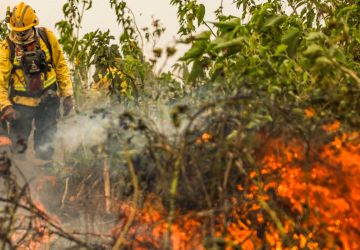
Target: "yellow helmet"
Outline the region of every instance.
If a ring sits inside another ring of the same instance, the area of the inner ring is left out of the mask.
[[[27,30],[34,26],[38,25],[39,21],[37,17],[33,8],[23,2],[22,2],[15,6],[11,14],[9,26],[10,25],[11,30],[19,32]]]

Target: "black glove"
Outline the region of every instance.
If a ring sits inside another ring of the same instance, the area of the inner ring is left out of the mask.
[[[7,121],[10,122],[16,120],[17,116],[16,111],[13,107],[13,106],[9,105],[11,106],[7,106],[3,111],[0,119],[3,121]]]
[[[68,96],[63,99],[63,115],[66,116],[67,116],[74,107],[74,102],[72,96]]]

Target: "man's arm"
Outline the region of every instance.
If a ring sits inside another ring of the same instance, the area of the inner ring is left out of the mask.
[[[2,111],[7,107],[12,105],[12,104],[9,99],[8,88],[9,90],[9,78],[11,74],[12,66],[12,65],[9,58],[9,48],[8,44],[5,39],[5,41],[0,42],[0,111]]]
[[[70,71],[62,50],[58,41],[54,34],[50,31],[46,29],[47,36],[52,48],[53,63],[56,74],[57,79],[59,88],[60,89],[60,93],[62,97],[72,96],[73,94],[73,86],[70,75]]]

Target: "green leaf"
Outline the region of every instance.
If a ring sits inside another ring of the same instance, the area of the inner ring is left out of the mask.
[[[196,79],[197,78],[202,74],[203,70],[203,68],[200,60],[195,60],[193,64],[192,70],[191,71],[187,79],[187,82],[190,83],[195,81]]]
[[[323,52],[323,48],[320,46],[316,44],[311,44],[303,53],[304,55],[309,57],[318,55],[322,53]]]
[[[287,44],[291,44],[295,38],[296,39],[299,35],[300,31],[298,28],[290,28],[282,37],[281,39],[282,43]]]
[[[265,21],[264,26],[264,27],[269,28],[267,27],[272,27],[278,25],[279,25],[285,21],[286,19],[286,17],[282,15],[275,15],[271,17]]]
[[[196,41],[192,46],[179,60],[185,60],[197,58],[202,55],[205,50],[206,50],[207,46],[207,42],[203,41]]]
[[[295,55],[300,39],[300,30],[297,28],[290,28],[282,37],[281,42],[282,44],[286,44],[288,46],[287,51],[289,56],[292,57]]]
[[[239,133],[240,133],[239,131],[234,129],[231,133],[227,135],[226,139],[227,141],[234,140],[239,137]]]
[[[211,35],[211,31],[205,31],[199,34],[194,37],[195,40],[207,40],[209,39]]]
[[[240,18],[233,18],[227,21],[219,22],[210,22],[214,24],[214,26],[215,26],[220,29],[234,29],[235,27],[240,25],[241,24],[240,22]]]
[[[300,13],[300,17],[304,17],[305,16],[307,12],[307,8],[303,8]]]
[[[296,6],[295,9],[296,9],[302,6],[303,5],[304,5],[308,2],[306,1],[299,1]],[[306,9],[305,7],[304,9]]]
[[[307,13],[306,14],[306,24],[308,28],[312,27],[313,23],[315,19],[316,15],[315,11],[313,9],[309,9]]]
[[[253,119],[253,120],[249,122],[246,126],[247,129],[254,129],[260,127],[261,123],[262,122],[258,119]]]
[[[263,120],[266,122],[272,122],[273,120],[272,116],[270,115],[265,115],[264,117],[263,115]],[[281,89],[277,87],[274,88],[277,88],[278,91],[281,91]]]
[[[358,7],[355,5],[350,5],[352,6],[348,6],[340,9],[340,11],[336,14],[339,16],[345,15],[349,13],[347,12],[350,12],[355,11]]]
[[[92,1],[90,1],[86,3],[89,5],[86,7],[86,10],[88,10],[92,8]]]
[[[303,78],[303,82],[307,83],[305,82],[307,82],[309,77],[309,73],[305,71],[302,76]]]
[[[237,37],[239,38],[235,38],[231,40],[224,42],[221,43],[214,47],[215,51],[216,50],[232,47],[242,45],[244,44],[244,41],[246,41],[246,37]]]
[[[268,92],[271,94],[276,93],[274,94],[281,93],[282,89],[278,86],[274,85],[270,85],[268,89]]]
[[[66,18],[69,12],[68,10],[69,6],[69,3],[65,3],[63,6],[63,12],[65,15]]]
[[[210,42],[209,47],[213,48],[214,47],[226,41],[226,39],[224,39],[221,37],[216,37],[215,39]]]
[[[324,56],[319,56],[321,57],[316,58],[316,64],[323,66],[332,66],[333,64],[333,62],[328,58]]]
[[[183,68],[182,73],[182,78],[184,79],[188,79],[188,78],[190,74],[189,70],[186,64],[184,63],[182,66],[182,70]]]
[[[197,14],[198,25],[200,25],[203,21],[205,14],[206,10],[204,5],[202,4],[201,3],[198,7]]]
[[[285,44],[281,44],[277,46],[275,53],[275,55],[281,55],[283,52],[287,50],[288,46],[288,45]]]
[[[333,56],[337,61],[342,63],[346,63],[346,57],[341,49],[337,48],[332,48],[330,51],[331,56]]]
[[[311,32],[307,34],[305,38],[305,39],[309,41],[320,40],[324,40],[326,39],[326,35],[320,32]]]

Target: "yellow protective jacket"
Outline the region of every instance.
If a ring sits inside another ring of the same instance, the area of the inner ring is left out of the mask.
[[[14,103],[29,106],[36,106],[40,103],[41,97],[30,97],[26,96],[26,85],[23,70],[19,69],[12,73],[13,66],[10,60],[10,49],[7,41],[3,40],[0,44],[0,112],[6,107]],[[52,50],[52,65],[51,70],[47,73],[47,77],[43,72],[41,77],[42,81],[43,89],[46,89],[56,84],[58,85],[58,90],[61,97],[64,97],[73,95],[73,88],[69,69],[64,55],[55,35],[50,30],[45,30]],[[46,61],[50,61],[50,53],[44,41],[39,37],[40,48],[46,53]],[[19,59],[15,56],[14,61],[14,65],[20,65]],[[11,87],[14,93],[19,93],[10,97],[9,92]],[[12,77],[12,86],[10,86],[10,80]]]
[[[92,90],[104,90],[108,91],[111,83],[110,84],[109,74],[110,72],[112,74],[114,83],[115,91],[119,92],[123,95],[125,95],[130,92],[131,94],[131,88],[128,84],[125,78],[125,75],[119,70],[115,68],[110,68],[109,73],[108,72],[104,77],[101,73],[97,74],[99,80],[95,82],[93,82],[90,86]]]

